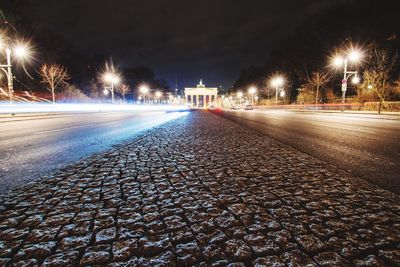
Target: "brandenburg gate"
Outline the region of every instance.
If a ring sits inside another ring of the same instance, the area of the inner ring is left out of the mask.
[[[206,108],[208,104],[212,103],[216,104],[218,91],[218,88],[207,88],[201,79],[200,82],[195,88],[185,88],[185,97],[187,104],[189,104],[193,107],[201,107]]]

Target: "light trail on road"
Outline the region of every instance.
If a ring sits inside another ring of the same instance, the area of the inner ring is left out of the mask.
[[[0,194],[26,183],[37,179],[81,158],[104,151],[116,144],[120,144],[141,132],[186,115],[189,112],[155,111],[131,111],[127,112],[106,112],[70,113],[25,117],[21,120],[9,120],[0,122]]]
[[[84,103],[80,104],[56,103],[57,104],[49,103],[12,103],[4,102],[0,104],[0,114],[33,113],[39,113],[74,112],[106,112],[129,111],[142,111],[146,112],[153,111],[179,111],[188,110],[188,106],[175,105],[177,106],[169,105],[144,105],[122,104],[102,104]]]

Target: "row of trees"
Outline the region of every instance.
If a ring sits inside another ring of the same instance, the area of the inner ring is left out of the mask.
[[[104,94],[105,84],[101,75],[92,78],[88,86],[83,90],[78,89],[77,87],[69,83],[71,77],[66,67],[59,64],[44,64],[40,67],[39,74],[41,78],[41,82],[51,94],[52,102],[56,102],[56,99],[63,101],[80,101],[101,100],[108,96]],[[168,85],[163,79],[155,79],[154,73],[151,69],[144,67],[130,68],[126,73],[128,78],[123,80],[123,82],[114,86],[115,93],[121,97],[122,102],[126,102],[127,95],[130,94],[132,99],[138,98],[139,93],[137,92],[139,85],[145,83],[151,88],[156,89],[165,93],[170,90]],[[133,86],[128,85],[128,82],[133,85]]]

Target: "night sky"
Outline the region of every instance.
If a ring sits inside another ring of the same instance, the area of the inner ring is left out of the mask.
[[[267,61],[269,53],[283,40],[292,34],[301,23],[314,14],[318,13],[338,1],[326,0],[262,0],[258,1],[208,0],[191,1],[187,0],[169,0],[149,1],[122,0],[118,1],[102,0],[27,0],[32,2],[24,14],[40,28],[46,28],[58,33],[71,42],[83,53],[88,54],[92,53],[112,56],[116,63],[123,66],[147,66],[154,69],[158,77],[166,79],[171,86],[175,88],[175,75],[177,74],[179,87],[195,85],[201,77],[208,86],[231,86],[242,68],[254,64],[262,64]]]

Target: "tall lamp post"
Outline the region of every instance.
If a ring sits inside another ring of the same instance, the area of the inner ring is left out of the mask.
[[[278,94],[281,90],[283,93],[283,89],[282,87],[284,83],[284,78],[281,76],[276,76],[271,79],[271,84],[275,89],[276,101],[276,107],[278,104]]]
[[[248,91],[251,95],[252,102],[251,102],[253,106],[254,104],[254,95],[257,91],[257,88],[255,86],[251,86],[248,90]]]
[[[114,93],[114,89],[115,85],[117,85],[120,81],[120,79],[118,75],[114,72],[108,72],[104,74],[104,81],[110,84],[110,89],[111,93],[112,103],[115,103]]]
[[[356,84],[360,81],[357,71],[350,71],[348,70],[348,66],[349,62],[352,63],[356,64],[357,63],[361,60],[362,56],[362,52],[357,49],[353,49],[351,50],[344,55],[346,56],[336,55],[333,59],[333,65],[338,68],[339,68],[343,67],[343,71],[342,88],[341,87],[342,93],[342,106],[341,111],[344,112],[345,99],[346,95],[348,79],[353,75],[354,75],[352,82]]]
[[[139,88],[140,93],[144,94],[143,95],[143,99],[144,99],[143,101],[145,104],[146,100],[146,96],[149,92],[150,91],[149,87],[145,84],[142,84]]]
[[[6,56],[6,63],[4,64],[0,63],[0,68],[5,74],[7,78],[8,95],[9,97],[10,103],[12,100],[14,91],[13,88],[13,83],[12,62],[12,58],[13,54],[16,58],[23,60],[23,59],[27,59],[30,57],[29,52],[29,50],[26,44],[17,45],[13,50],[10,47],[7,41],[0,36],[0,53],[1,53],[5,52]]]

